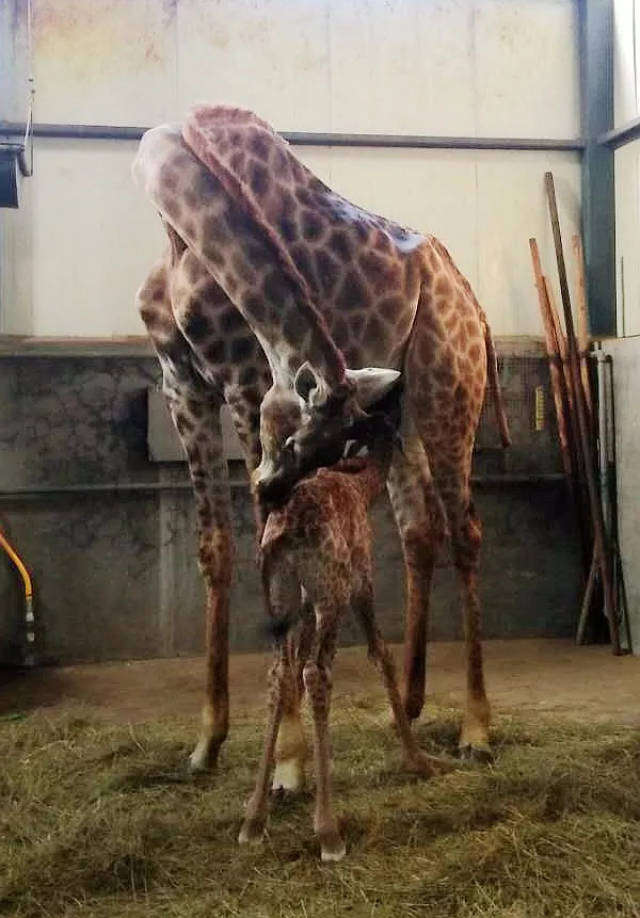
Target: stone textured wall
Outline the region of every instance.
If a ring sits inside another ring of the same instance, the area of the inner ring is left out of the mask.
[[[188,654],[202,650],[202,589],[195,561],[195,516],[184,463],[158,464],[148,460],[146,440],[146,391],[160,380],[156,361],[142,354],[102,356],[38,355],[0,356],[0,523],[23,556],[35,579],[40,660],[51,662]],[[485,407],[475,460],[476,502],[485,526],[482,588],[486,636],[566,636],[573,633],[579,598],[579,550],[567,510],[562,480],[514,481],[519,475],[550,476],[560,471],[545,361],[534,351],[524,356],[521,351],[502,354],[501,371],[515,446],[505,454],[499,448],[491,403]],[[231,629],[233,649],[250,650],[262,646],[262,605],[254,563],[253,519],[247,486],[240,479],[231,490],[237,550]],[[402,637],[403,581],[400,545],[386,500],[374,509],[379,616],[388,638]],[[463,636],[455,579],[446,557],[437,570],[432,606],[431,635],[436,640]],[[20,591],[14,570],[0,554],[0,658],[13,658],[20,639]],[[544,429],[535,431],[535,388],[542,386],[545,398]],[[345,622],[343,640],[359,640],[352,622]]]

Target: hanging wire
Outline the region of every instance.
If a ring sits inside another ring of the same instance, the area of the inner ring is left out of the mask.
[[[33,176],[33,139],[32,135],[33,111],[35,92],[35,84],[33,70],[32,12],[32,0],[27,0],[27,20],[26,24],[27,32],[28,81],[28,109],[23,146],[18,156],[20,169],[23,176],[28,177]],[[27,148],[29,152],[27,161]]]

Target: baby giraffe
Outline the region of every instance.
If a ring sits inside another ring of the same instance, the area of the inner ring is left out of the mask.
[[[364,630],[369,656],[380,668],[408,769],[428,777],[451,768],[444,760],[425,754],[415,742],[397,687],[394,663],[375,620],[373,602],[371,540],[368,507],[384,488],[396,436],[395,427],[387,416],[379,413],[367,420],[367,437],[357,437],[368,444],[368,455],[343,459],[330,468],[322,468],[297,483],[284,505],[269,512],[259,549],[268,606],[272,616],[272,631],[276,638],[274,661],[269,676],[269,703],[268,724],[254,792],[248,803],[239,843],[261,839],[267,818],[270,779],[281,720],[296,722],[302,688],[307,692],[313,721],[316,786],[314,829],[320,841],[322,861],[339,861],[347,851],[333,812],[330,783],[329,719],[332,665],[336,647],[340,617],[350,606]],[[297,642],[292,637],[295,624],[300,628]],[[301,587],[308,600],[300,607]]]

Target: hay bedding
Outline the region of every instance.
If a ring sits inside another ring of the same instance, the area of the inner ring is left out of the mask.
[[[0,723],[0,914],[16,916],[168,916],[198,918],[213,916],[446,916],[518,918],[604,916],[640,916],[640,735],[611,725],[592,728],[557,722],[526,725],[508,717],[499,718],[493,735],[498,759],[494,767],[469,766],[427,783],[398,771],[399,755],[383,706],[357,696],[334,706],[335,798],[348,845],[348,858],[339,865],[321,865],[310,826],[311,796],[273,804],[268,836],[261,847],[238,848],[236,841],[243,801],[250,794],[260,741],[259,716],[235,725],[217,776],[192,780],[182,768],[193,733],[192,721],[157,722],[134,728],[103,725],[85,710],[52,720],[41,714]],[[431,751],[454,750],[458,716],[452,711],[438,710],[432,723],[417,727],[422,744]]]

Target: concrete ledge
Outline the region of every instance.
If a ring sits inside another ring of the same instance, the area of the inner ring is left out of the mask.
[[[7,335],[0,335],[0,357],[96,357],[119,356],[153,356],[154,352],[150,342],[145,336],[127,336],[108,338],[58,337]],[[495,343],[499,356],[518,356],[544,357],[546,353],[543,338],[531,336],[495,336]]]

